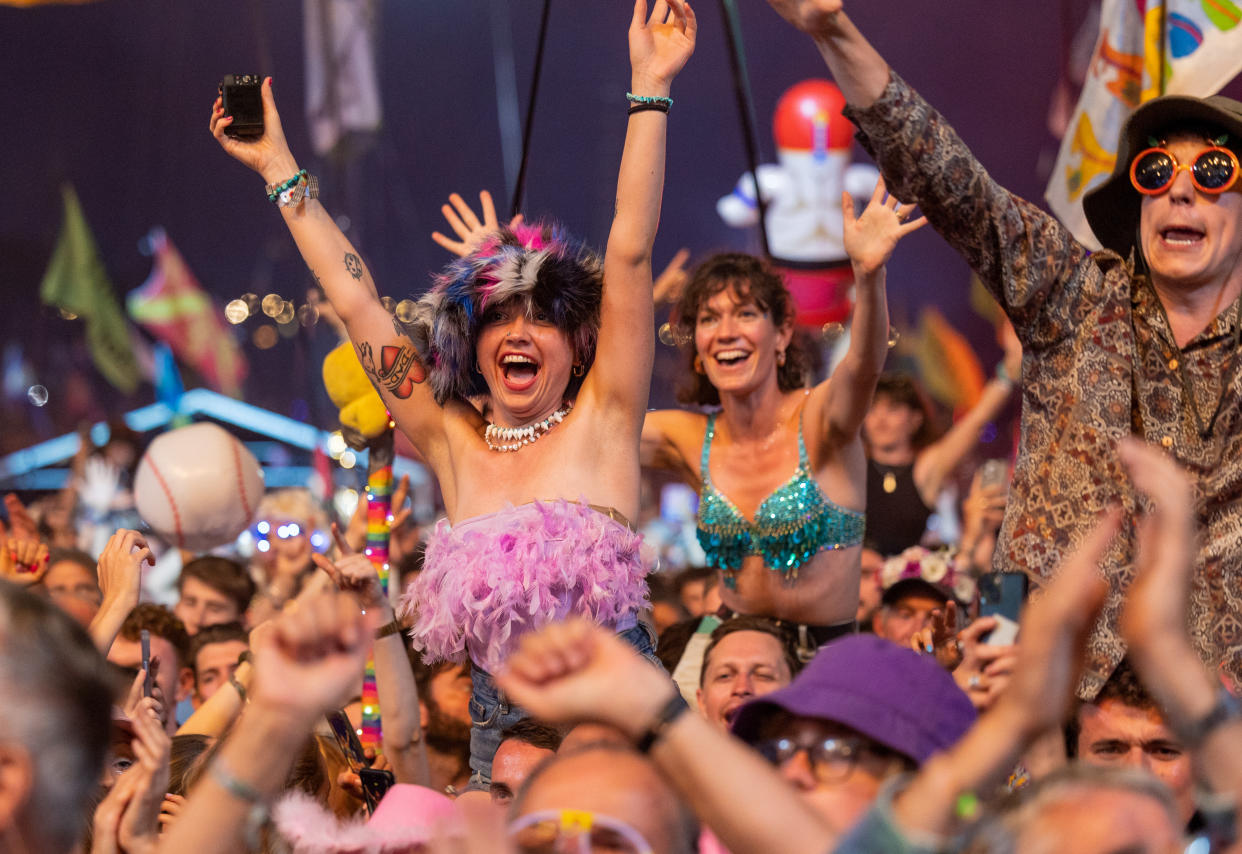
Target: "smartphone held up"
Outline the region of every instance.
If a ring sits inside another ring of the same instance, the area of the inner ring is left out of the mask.
[[[232,116],[233,120],[225,129],[224,133],[229,136],[241,139],[257,139],[264,134],[263,106],[261,92],[263,77],[259,75],[244,74],[246,75],[225,75],[219,86],[224,116]]]

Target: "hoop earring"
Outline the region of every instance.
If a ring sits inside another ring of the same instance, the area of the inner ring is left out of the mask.
[[[777,363],[778,367],[784,367],[786,360],[786,354],[784,349],[777,351]]]
[[[482,372],[477,359],[474,362],[473,369],[476,374],[482,376]]]
[[[580,363],[574,363],[572,370],[572,375],[576,378],[580,378],[584,376],[586,370],[584,364]]]

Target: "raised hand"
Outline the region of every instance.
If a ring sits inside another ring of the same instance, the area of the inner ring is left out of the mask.
[[[944,606],[931,612],[929,625],[913,634],[909,642],[911,650],[921,653],[934,653],[937,663],[950,671],[960,663],[961,653],[956,641],[957,625],[957,603],[950,599]]]
[[[800,31],[813,35],[820,33],[831,23],[833,16],[843,9],[843,0],[768,0],[770,6],[788,22]]]
[[[224,116],[222,96],[216,96],[208,129],[226,152],[245,165],[264,176],[269,183],[287,178],[295,172],[293,157],[285,137],[272,92],[272,78],[266,77],[261,86],[261,96],[263,105],[264,135],[252,140],[242,140],[227,135],[223,132],[233,121],[232,116]],[[273,177],[272,169],[280,169],[280,178]]]
[[[373,614],[360,614],[356,602],[351,598],[328,592],[302,598],[274,619],[270,631],[251,637],[255,674],[251,692],[252,703],[283,713],[308,726],[325,711],[343,706],[350,698],[362,671],[376,622]]]
[[[28,510],[15,493],[9,493],[4,496],[4,505],[7,512],[9,523],[9,532],[13,538],[25,540],[39,540],[38,526],[30,515]]]
[[[844,233],[844,246],[858,276],[869,276],[884,266],[901,238],[926,224],[925,216],[906,222],[916,205],[903,205],[895,197],[887,196],[884,180],[879,178],[872,196],[861,215],[855,216],[853,201],[848,193],[842,192],[842,202]]]
[[[19,538],[8,538],[0,547],[0,578],[25,587],[33,586],[41,581],[49,566],[49,551],[47,545],[36,540]]]
[[[674,690],[668,677],[639,656],[614,634],[586,620],[575,619],[551,625],[539,632],[526,635],[517,651],[511,655],[496,677],[497,684],[507,695],[537,718],[554,723],[590,720],[610,724],[636,738]]]
[[[694,50],[697,31],[697,17],[686,0],[656,0],[649,17],[647,13],[647,0],[636,0],[632,22],[629,31],[629,46],[634,94],[663,96],[667,95],[670,84],[686,63]]]
[[[137,602],[141,581],[142,565],[154,566],[155,561],[150,548],[145,539],[139,532],[127,529],[118,529],[111,537],[100,555],[98,563],[99,584],[105,601],[120,598]]]
[[[449,197],[450,204],[442,205],[441,212],[459,239],[455,241],[438,231],[431,233],[432,241],[461,258],[475,252],[488,236],[497,232],[500,227],[492,197],[488,191],[484,190],[480,192],[480,210],[483,215],[481,220],[459,194],[453,192]],[[510,228],[516,228],[523,220],[523,215],[519,213],[508,224]]]
[[[132,744],[136,762],[124,774],[135,774],[138,778],[133,796],[121,816],[118,828],[118,839],[124,851],[154,850],[158,841],[161,810],[169,780],[169,760],[171,741],[158,717],[152,711],[144,709],[132,719],[136,736]]]
[[[686,270],[685,266],[690,257],[690,249],[682,248],[676,253],[662,272],[655,279],[653,287],[653,301],[656,305],[676,303],[680,298],[689,280],[689,275]]]
[[[78,492],[82,503],[98,518],[105,516],[110,509],[119,491],[120,475],[119,469],[100,456],[92,456],[87,458],[83,466],[82,479]]]
[[[1120,621],[1121,634],[1135,653],[1143,653],[1154,645],[1185,639],[1187,630],[1186,616],[1190,583],[1197,541],[1195,529],[1195,501],[1193,487],[1186,474],[1171,457],[1154,447],[1129,437],[1118,444],[1118,453],[1137,491],[1151,499],[1150,509],[1140,523],[1135,562],[1135,578],[1129,589]]]
[[[339,590],[356,596],[361,606],[368,609],[375,608],[383,609],[387,604],[375,566],[365,554],[350,553],[342,555],[335,563],[321,554],[313,554],[312,559],[318,567],[328,574]]]
[[[973,622],[957,635],[962,651],[961,663],[953,670],[953,678],[979,711],[985,711],[1007,687],[1016,662],[1017,648],[1012,645],[987,645],[982,639],[998,625],[994,617],[981,617]]]

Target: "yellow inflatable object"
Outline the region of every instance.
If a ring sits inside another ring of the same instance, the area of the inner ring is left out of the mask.
[[[343,428],[357,432],[368,440],[378,437],[388,428],[389,419],[386,407],[362,367],[351,344],[344,342],[327,355],[323,364],[323,378],[328,394],[340,411],[340,421]]]

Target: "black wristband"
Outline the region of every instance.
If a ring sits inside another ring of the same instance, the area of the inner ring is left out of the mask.
[[[632,115],[636,113],[647,111],[656,111],[669,114],[669,105],[662,103],[652,102],[650,103],[632,103],[628,110],[628,115]]]
[[[1242,707],[1237,699],[1222,686],[1219,690],[1215,704],[1208,712],[1197,720],[1188,722],[1176,722],[1172,720],[1174,731],[1187,747],[1191,749],[1197,748],[1216,728],[1225,723],[1242,717]]]
[[[675,692],[661,709],[652,723],[636,743],[636,748],[640,753],[647,754],[658,740],[662,737],[670,725],[690,709],[679,690]]]
[[[379,640],[398,633],[402,631],[403,627],[399,619],[394,616],[394,619],[377,629],[375,633],[375,639]]]

